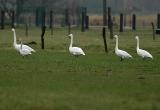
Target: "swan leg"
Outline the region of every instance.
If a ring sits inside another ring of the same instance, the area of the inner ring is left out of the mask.
[[[121,57],[120,61],[123,61],[123,58]]]

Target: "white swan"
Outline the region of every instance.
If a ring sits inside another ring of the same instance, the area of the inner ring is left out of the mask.
[[[147,58],[152,58],[153,60],[153,57],[150,53],[145,50],[139,48],[139,37],[137,36],[135,37],[137,41],[137,46],[136,51],[137,49],[137,54],[144,59]]]
[[[19,52],[22,56],[26,56],[32,54],[31,51],[25,48],[22,47],[25,45],[22,44],[22,40],[21,42]]]
[[[12,28],[13,33],[14,41],[13,45],[16,50],[19,51],[21,47],[21,44],[17,44],[16,39],[16,33],[14,28]],[[35,52],[35,50],[30,47],[26,45],[22,44],[23,48],[27,49],[32,52]]]
[[[72,46],[73,42],[73,34],[69,34],[70,39],[71,39],[69,48],[69,52],[73,55],[77,56],[81,55],[85,55],[85,54],[81,48],[79,47],[74,47]]]
[[[118,36],[117,35],[113,36],[117,39],[116,40],[115,53],[116,55],[121,58],[121,61],[126,58],[132,58],[132,56],[128,53],[125,51],[118,49]]]

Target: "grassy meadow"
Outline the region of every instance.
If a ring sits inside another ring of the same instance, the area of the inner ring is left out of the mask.
[[[109,39],[109,33],[107,33],[107,40],[109,49],[109,53],[105,54],[103,43],[101,29],[97,28],[93,28],[83,34],[80,30],[76,28],[72,29],[72,33],[74,34],[74,45],[82,47],[86,55],[76,58],[68,53],[68,48],[70,41],[67,35],[67,29],[58,28],[54,29],[53,36],[50,33],[49,28],[46,32],[45,37],[45,50],[40,50],[40,39],[41,29],[37,28],[30,28],[28,37],[25,36],[25,29],[21,28],[16,28],[17,40],[22,37],[23,43],[28,43],[32,41],[36,42],[37,44],[29,45],[36,50],[36,53],[24,58],[15,51],[13,47],[13,34],[11,29],[0,30],[0,106],[0,110],[159,110],[160,108],[160,39],[158,35],[156,36],[156,40],[152,40],[152,29],[139,29],[136,31],[127,30],[123,33],[119,33],[117,30],[113,33],[120,35],[119,40],[119,48],[127,51],[134,57],[131,59],[125,60],[121,62],[119,58],[114,54],[115,39]],[[149,51],[153,55],[154,59],[152,60],[148,59],[144,61],[136,55],[136,44],[135,35],[139,35],[140,39],[140,47]]]

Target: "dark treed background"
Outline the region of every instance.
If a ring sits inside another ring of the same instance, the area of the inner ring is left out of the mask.
[[[91,20],[91,24],[96,25],[102,24],[101,21],[100,20],[102,19],[96,16],[102,15],[102,1],[104,0],[0,0],[0,8],[1,10],[5,10],[6,13],[5,14],[6,19],[10,19],[11,15],[10,10],[15,10],[16,12],[16,21],[19,22],[26,22],[27,20],[31,23],[34,22],[35,18],[35,13],[37,8],[40,7],[45,7],[46,12],[47,16],[50,10],[53,10],[55,16],[54,20],[55,19],[57,24],[62,24],[65,11],[66,8],[68,8],[70,13],[71,19],[75,19],[79,18],[77,14],[80,12],[82,6],[83,7],[87,7],[87,11],[90,16]],[[159,0],[107,0],[107,6],[112,8],[112,13],[115,15],[121,13],[130,14],[135,13],[141,15],[150,15],[157,14],[160,10],[159,4],[160,2]],[[76,20],[75,21],[73,20],[73,24],[77,22]],[[144,25],[146,21],[144,19],[143,23]],[[94,21],[100,21],[100,22],[94,23],[96,22]],[[152,19],[154,18],[150,17],[148,18]]]

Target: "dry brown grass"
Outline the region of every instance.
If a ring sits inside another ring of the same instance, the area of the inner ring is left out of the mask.
[[[152,22],[156,23],[156,19],[157,19],[156,15],[137,15],[137,26],[150,26],[151,25],[151,21]],[[99,15],[90,15],[90,25],[94,25],[92,26],[97,25],[99,26],[103,24],[103,16]],[[127,26],[131,26],[132,20],[132,15],[127,15],[126,17],[126,21],[125,21]],[[114,25],[119,25],[119,15],[113,15],[112,18]]]

